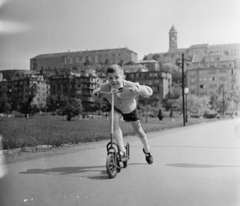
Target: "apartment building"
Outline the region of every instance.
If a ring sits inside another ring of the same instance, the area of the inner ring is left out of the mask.
[[[115,49],[108,49],[84,51],[70,52],[57,53],[47,54],[42,54],[37,56],[30,59],[30,70],[41,71],[49,71],[47,72],[55,71],[59,69],[66,69],[70,71],[74,70],[79,72],[86,66],[90,66],[94,67],[98,65],[107,65],[115,63],[126,63],[131,61],[136,63],[137,59],[137,55],[138,54],[127,48],[119,48]]]
[[[33,104],[35,104],[40,109],[45,107],[46,105],[46,100],[49,93],[49,86],[48,82],[44,80],[42,76],[32,74],[28,72],[25,73],[23,72],[16,71],[14,76],[7,80],[5,79],[1,79],[0,84],[0,90],[1,96],[4,96],[8,98],[14,99],[17,105],[21,102],[26,102],[32,93],[36,94],[35,95],[33,99]]]
[[[81,99],[83,107],[86,112],[93,111],[94,101],[92,98],[92,92],[102,84],[102,82],[100,78],[98,78],[96,74],[89,72],[84,72],[80,74],[73,73],[69,73],[69,75],[56,75],[49,78],[50,88],[50,94],[53,95],[63,95],[69,97],[74,96],[80,99]]]
[[[226,58],[236,59],[234,60],[238,61],[240,58],[240,43],[225,44],[217,45],[202,44],[192,45],[190,47],[186,48],[178,48],[177,30],[176,29],[173,24],[169,32],[169,49],[167,52],[159,53],[151,53],[146,56],[149,60],[153,59],[158,61],[162,63],[163,64],[167,63],[171,63],[175,65],[177,59],[182,58],[182,53],[187,58],[188,58],[192,61],[193,58],[200,55],[204,55],[215,54],[216,56],[215,60],[218,61],[217,56],[223,55],[227,56]],[[192,67],[191,61],[190,64],[186,67],[189,69],[193,68]],[[213,60],[212,63],[214,62]]]
[[[135,70],[132,66],[132,68],[125,69],[125,79],[133,82],[137,82],[142,85],[146,85],[152,88],[153,92],[153,94],[150,98],[146,99],[141,98],[140,97],[139,102],[143,104],[148,104],[152,106],[157,106],[161,99],[165,98],[166,95],[171,92],[172,81],[172,77],[170,73],[166,73],[157,71],[151,70],[145,67],[140,67],[137,64]]]
[[[210,96],[216,92],[219,87],[224,84],[225,86],[226,92],[228,92],[237,87],[240,88],[240,68],[234,67],[217,67],[219,68],[214,67],[210,68],[209,67],[207,68],[197,68],[189,70],[187,70],[187,80],[186,84],[189,89],[191,94],[202,95],[208,95]]]

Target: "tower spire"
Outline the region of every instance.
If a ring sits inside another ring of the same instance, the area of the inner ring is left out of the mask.
[[[176,50],[177,48],[177,32],[173,24],[172,25],[172,26],[169,32],[169,51]]]

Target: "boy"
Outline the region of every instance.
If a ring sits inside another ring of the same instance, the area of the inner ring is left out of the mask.
[[[121,128],[119,126],[119,120],[122,116],[125,121],[126,121],[131,123],[134,130],[138,135],[143,145],[143,151],[145,155],[146,160],[149,164],[153,164],[153,158],[150,152],[150,147],[148,143],[147,137],[140,123],[137,113],[136,109],[137,107],[135,97],[139,95],[143,97],[148,97],[152,95],[152,90],[149,86],[140,85],[136,83],[124,80],[123,69],[118,65],[114,64],[107,68],[106,73],[106,77],[108,82],[102,85],[100,89],[93,91],[93,99],[100,98],[106,98],[111,105],[111,94],[107,94],[99,93],[97,92],[100,91],[109,92],[115,89],[123,88],[123,91],[120,93],[114,94],[114,117],[113,134],[114,138],[120,149],[120,153],[124,158],[126,151],[124,146]],[[124,88],[128,88],[129,89],[124,89]]]

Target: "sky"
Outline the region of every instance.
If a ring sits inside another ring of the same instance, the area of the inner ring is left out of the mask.
[[[152,53],[156,53],[167,52],[169,47],[168,33],[173,24],[178,33],[178,48],[187,48],[192,45],[197,44],[206,44],[214,45],[219,44],[240,43],[240,28],[239,24],[240,16],[240,0],[0,0],[0,70],[11,69],[30,69],[30,59],[40,54],[51,53],[58,53],[70,51],[80,51],[117,48],[121,48],[126,47],[138,54],[138,59],[141,60],[143,56]]]

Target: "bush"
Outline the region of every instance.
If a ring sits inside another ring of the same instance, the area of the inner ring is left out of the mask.
[[[200,118],[202,116],[199,114],[191,114],[191,117],[194,118]]]
[[[205,113],[204,116],[204,118],[209,118],[207,119],[216,118],[217,117],[217,113],[207,113],[209,114]]]

